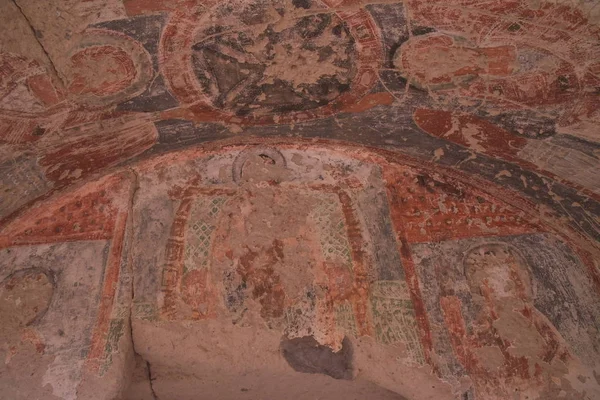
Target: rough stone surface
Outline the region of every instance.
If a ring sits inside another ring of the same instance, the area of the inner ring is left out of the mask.
[[[547,399],[600,399],[600,179],[600,8],[595,0],[385,0],[47,0],[0,0],[0,233],[0,396],[12,399],[171,399],[200,398]]]

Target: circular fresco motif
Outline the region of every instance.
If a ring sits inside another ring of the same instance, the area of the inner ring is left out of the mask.
[[[46,273],[39,269],[27,269],[18,271],[12,274],[0,283],[0,319],[6,330],[23,328],[42,318],[49,306],[52,296],[54,288],[52,278]]]
[[[363,9],[350,12],[331,12],[326,3],[314,1],[295,1],[290,5],[288,0],[256,0],[242,4],[232,0],[220,3],[210,9],[200,8],[191,14],[175,13],[165,30],[161,42],[164,75],[172,92],[183,104],[204,109],[209,108],[227,120],[242,123],[265,123],[294,121],[330,115],[359,100],[377,80],[376,72],[381,56],[380,44],[370,17]]]
[[[75,69],[69,89],[71,93],[78,94],[84,94],[91,93],[97,96],[105,96],[120,92],[130,86],[136,75],[135,66],[127,54],[121,49],[110,46],[97,46],[86,48],[74,55],[71,59]]]
[[[487,243],[471,249],[464,258],[465,274],[474,297],[478,297],[483,293],[498,299],[516,297],[526,300],[533,300],[535,290],[526,261],[512,246],[501,243]]]
[[[145,89],[153,74],[153,70],[149,55],[140,45],[127,36],[109,31],[93,30],[88,31],[76,49],[71,52],[69,84],[68,89],[76,102],[91,106],[104,106],[127,100],[141,93]]]

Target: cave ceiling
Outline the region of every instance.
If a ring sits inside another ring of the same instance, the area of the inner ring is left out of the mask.
[[[565,219],[587,234],[598,235],[598,164],[600,63],[598,9],[595,1],[436,1],[374,2],[354,0],[298,1],[163,1],[141,0],[50,1],[4,0],[0,46],[0,166],[5,194],[0,205],[0,217],[8,217],[37,199],[112,167],[131,163],[154,154],[221,140],[239,141],[247,138],[276,137],[337,140],[392,150],[420,160],[481,178],[522,194],[552,215]]]
[[[591,398],[600,392],[600,177],[600,3],[596,0],[80,0],[0,0],[0,312],[12,321],[0,339],[22,338],[6,355],[23,364],[27,350],[39,358],[32,380],[50,399],[89,399],[101,376],[121,376],[126,364],[115,349],[131,348],[163,377],[180,367],[164,349],[170,339],[181,342],[174,359],[195,360],[193,337],[211,337],[210,324],[227,321],[222,336],[240,346],[253,347],[233,326],[266,328],[257,348],[278,348],[286,362],[247,350],[209,359],[220,368],[258,357],[287,379],[286,367],[355,382],[332,390],[360,390],[388,399],[386,389],[409,398],[505,399],[516,390],[531,399]],[[268,396],[279,396],[264,375],[243,384]],[[375,362],[413,378],[412,384],[372,368]],[[316,347],[332,365],[304,365]],[[30,300],[10,315],[13,289]],[[233,368],[222,380],[234,386],[244,371]],[[171,381],[159,381],[153,389],[169,399]],[[183,322],[208,323],[174,332],[169,326]],[[75,310],[87,317],[66,323],[63,315]],[[115,394],[125,383],[111,377]],[[4,379],[23,382],[8,369]],[[400,356],[388,349],[404,346]],[[438,382],[426,393],[419,388]]]

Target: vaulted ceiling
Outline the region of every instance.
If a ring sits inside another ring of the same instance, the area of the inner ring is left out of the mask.
[[[550,382],[540,398],[587,393],[571,378],[566,385],[553,368],[573,355],[597,364],[598,289],[600,287],[600,3],[597,0],[0,0],[0,312],[4,303],[3,291],[24,287],[24,296],[41,293],[32,308],[48,308],[49,315],[61,316],[50,301],[52,287],[67,307],[73,298],[85,298],[85,289],[70,296],[45,268],[46,263],[93,271],[97,302],[88,307],[99,314],[74,329],[71,347],[83,346],[86,352],[65,356],[60,368],[50,369],[54,385],[71,366],[83,364],[95,373],[111,363],[117,342],[128,336],[123,326],[137,327],[136,350],[141,343],[164,349],[163,337],[173,338],[146,320],[179,321],[231,317],[235,326],[244,302],[256,302],[257,314],[269,324],[264,343],[279,345],[280,325],[291,295],[279,286],[288,277],[279,263],[286,253],[287,261],[326,257],[314,281],[335,279],[335,299],[317,293],[305,302],[323,301],[348,318],[346,329],[358,338],[376,337],[378,347],[403,342],[413,363],[429,366],[427,379],[416,376],[401,384],[360,357],[375,354],[392,363],[389,347],[380,348],[357,339],[364,350],[355,350],[358,365],[374,368],[370,381],[330,390],[380,393],[369,385],[371,381],[410,398],[500,398],[534,380]],[[478,336],[465,331],[461,305],[466,318],[478,321],[487,305],[478,280],[498,291],[507,290],[498,302],[525,305],[519,317],[495,314],[490,319],[527,318],[513,326],[518,338],[504,324]],[[307,328],[327,352],[343,348],[340,324],[336,329],[322,321],[292,324],[299,338]],[[18,333],[39,348],[45,334],[49,348],[68,337],[26,312],[15,326],[38,324],[41,334]],[[509,349],[525,337],[543,337],[545,356],[514,355]],[[74,378],[71,386],[53,386],[56,398],[78,398],[74,393],[85,386]],[[290,366],[305,361],[290,360],[312,342],[283,342]],[[339,242],[310,241],[324,225],[342,227],[331,234]],[[394,339],[380,332],[393,324],[412,327]],[[246,235],[234,236],[237,211],[246,220]],[[209,286],[230,274],[242,276],[244,291],[230,281]],[[338,362],[342,372],[327,369],[324,374],[346,379],[344,351]],[[241,260],[236,274],[218,265],[227,258]],[[590,368],[577,377],[583,386],[599,373]],[[342,268],[315,249],[337,251]],[[477,268],[499,269],[491,283]],[[518,287],[499,289],[504,278]],[[187,345],[183,337],[179,356],[185,359]],[[426,397],[419,389],[435,381]],[[305,235],[308,251],[294,237]],[[553,339],[561,335],[573,351]],[[223,236],[217,244],[211,237],[213,230]],[[211,271],[194,268],[212,262]],[[214,294],[226,286],[227,297]],[[49,250],[41,245],[65,243]],[[159,357],[149,350],[144,358]]]
[[[476,1],[472,0],[430,1],[305,0],[241,1],[189,1],[117,0],[63,1],[3,0],[0,45],[0,166],[3,191],[0,216],[5,219],[37,199],[114,166],[130,163],[157,153],[228,139],[231,143],[251,137],[331,139],[384,148],[489,181],[525,195],[543,213],[560,218],[589,235],[598,236],[600,93],[600,8],[595,1]]]

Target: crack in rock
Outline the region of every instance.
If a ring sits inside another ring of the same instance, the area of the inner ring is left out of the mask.
[[[45,55],[50,65],[53,75],[58,79],[61,84],[63,89],[67,87],[64,79],[56,67],[51,57],[43,44],[39,39],[37,32],[28,16],[26,14],[23,9],[16,0],[11,0],[14,4],[26,21],[31,31],[33,36],[38,44]]]

